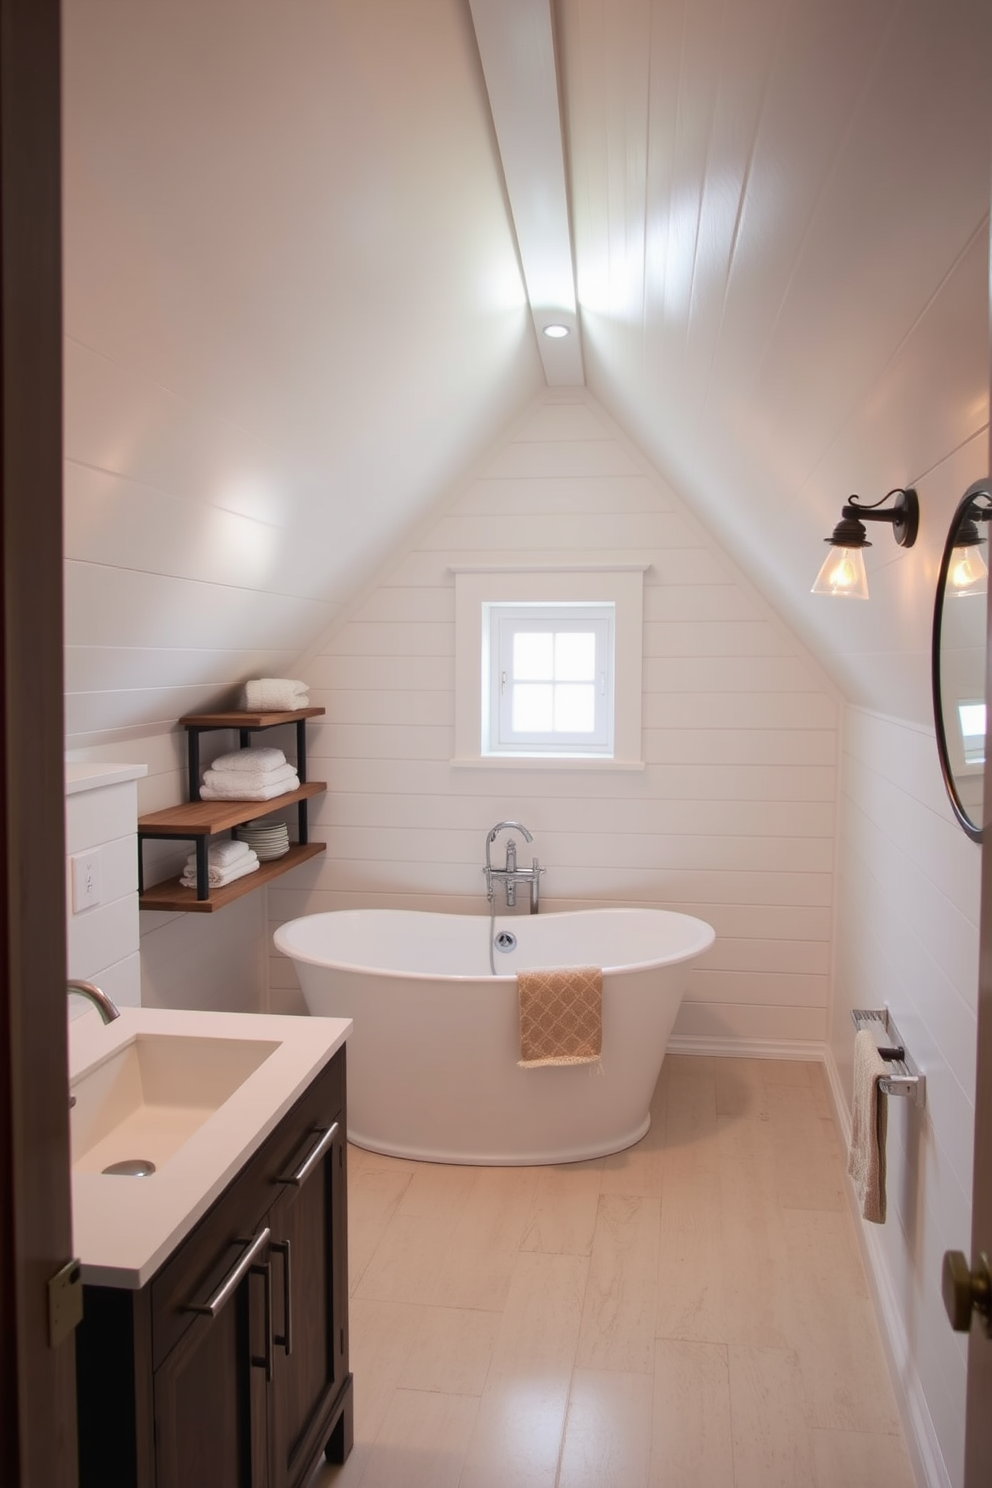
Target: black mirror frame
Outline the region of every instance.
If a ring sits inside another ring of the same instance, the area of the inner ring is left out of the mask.
[[[931,674],[936,738],[939,762],[944,782],[955,816],[965,833],[976,843],[982,843],[985,828],[973,822],[963,807],[951,768],[944,722],[941,692],[940,649],[943,601],[948,572],[955,545],[954,540],[967,511],[979,497],[983,497],[990,502],[989,516],[992,516],[992,477],[972,483],[963,495],[954,513],[946,539],[937,580],[932,631]]]

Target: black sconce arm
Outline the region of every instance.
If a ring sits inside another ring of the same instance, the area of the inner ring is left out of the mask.
[[[877,503],[864,506],[856,495],[852,495],[849,502],[842,509],[842,521],[838,523],[830,542],[835,545],[854,545],[869,546],[863,525],[865,521],[882,521],[892,524],[894,537],[898,545],[911,548],[916,540],[919,528],[919,500],[915,488],[893,488]],[[895,495],[896,500],[892,507],[881,509],[882,504]]]

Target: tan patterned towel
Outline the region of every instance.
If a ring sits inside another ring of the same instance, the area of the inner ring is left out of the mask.
[[[519,1000],[521,1067],[530,1068],[545,1066],[595,1063],[600,1059],[602,1043],[602,970],[595,967],[549,968],[519,973],[517,977]]]
[[[852,1125],[848,1172],[853,1181],[863,1217],[870,1222],[884,1223],[886,1218],[886,1159],[887,1101],[878,1081],[890,1072],[869,1032],[862,1028],[855,1037]]]

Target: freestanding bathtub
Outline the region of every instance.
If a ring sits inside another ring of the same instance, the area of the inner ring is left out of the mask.
[[[445,1163],[508,1165],[561,1163],[609,1154],[638,1142],[650,1125],[649,1104],[681,1000],[690,963],[712,945],[715,931],[701,919],[663,910],[622,908],[496,918],[496,930],[516,937],[515,948],[495,954],[497,976],[489,970],[490,917],[373,909],[322,913],[290,921],[275,932],[276,947],[294,960],[310,1014],[351,1017],[355,1025],[348,1043],[349,1140],[388,1155]],[[569,964],[604,968],[602,1065],[520,1069],[516,971]]]

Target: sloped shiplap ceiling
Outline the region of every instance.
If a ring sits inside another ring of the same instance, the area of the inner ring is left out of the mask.
[[[931,719],[927,660],[935,578],[950,514],[967,483],[987,472],[989,357],[988,273],[992,8],[982,0],[872,0],[745,0],[565,0],[561,36],[572,173],[578,283],[589,386],[701,515],[856,701],[923,723]],[[923,507],[921,540],[910,554],[879,530],[868,558],[872,602],[822,600],[808,592],[843,501],[854,491],[871,502],[896,485],[918,485]]]
[[[447,0],[70,0],[64,7],[64,138],[66,386],[67,723],[73,743],[170,726],[179,713],[219,702],[246,676],[280,674],[332,620],[345,599],[542,384],[468,8]]]
[[[430,511],[542,383],[467,0],[66,0],[65,14],[65,220],[67,373],[67,707],[73,743],[166,726],[182,711],[222,700],[243,676],[286,669]],[[585,369],[592,390],[860,702],[926,721],[925,654],[941,535],[960,489],[987,463],[990,7],[982,0],[862,4],[842,0],[560,0],[555,15]],[[870,605],[813,601],[807,593],[826,536],[851,490],[869,499],[913,481],[925,501],[921,543],[907,555],[883,534],[872,551]]]

